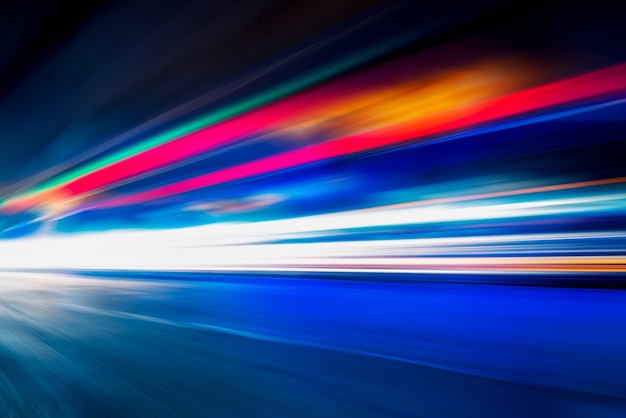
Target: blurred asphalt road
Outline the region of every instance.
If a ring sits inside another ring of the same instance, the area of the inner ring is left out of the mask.
[[[626,292],[617,290],[553,288],[489,285],[346,281],[329,278],[305,279],[237,276],[191,281],[81,277],[57,274],[3,273],[0,277],[0,412],[1,417],[406,417],[626,417]]]

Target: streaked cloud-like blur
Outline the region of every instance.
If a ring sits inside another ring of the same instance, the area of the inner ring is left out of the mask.
[[[520,2],[306,1],[106,1],[75,6],[62,0],[1,6],[0,87],[0,366],[0,416],[74,416],[553,417],[621,416],[626,414],[624,379],[626,239],[626,49],[622,10],[615,3]]]

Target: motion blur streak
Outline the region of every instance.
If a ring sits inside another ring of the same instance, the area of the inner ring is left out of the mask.
[[[626,418],[626,27],[619,2],[587,2],[499,0],[456,1],[306,0],[96,0],[79,3],[63,0],[41,0],[0,5],[0,418],[60,417],[373,418]]]
[[[493,83],[483,71],[463,73],[423,86],[424,80],[411,81],[420,88],[394,85],[390,91],[378,92],[371,96],[352,99],[352,103],[337,105],[337,94],[345,94],[345,88],[331,93],[323,91],[315,92],[245,115],[183,137],[108,166],[70,182],[59,190],[48,191],[42,199],[64,199],[85,193],[114,182],[188,157],[291,119],[286,125],[295,130],[306,129],[293,122],[294,118],[302,118],[301,114],[324,105],[319,102],[320,98],[327,108],[332,103],[331,108],[302,124],[310,128],[354,112],[354,122],[344,120],[339,122],[341,130],[352,129],[359,133],[263,159],[184,181],[113,202],[108,202],[106,206],[138,203],[242,178],[376,148],[424,136],[461,128],[543,108],[610,94],[623,94],[626,89],[626,64],[610,68],[484,102],[479,98],[490,95]],[[488,68],[495,74],[503,74],[503,68]],[[8,206],[19,204],[19,199],[6,202]],[[342,125],[357,123],[356,127],[347,128]],[[386,78],[396,76],[383,73]],[[486,80],[483,85],[475,80]]]
[[[460,237],[425,239],[358,241],[359,231],[380,229],[389,235],[394,229],[427,224],[467,223],[475,225],[495,219],[512,222],[519,218],[534,219],[552,215],[577,219],[598,214],[622,211],[626,204],[626,193],[590,194],[557,199],[535,198],[533,192],[569,190],[573,187],[607,185],[624,179],[609,179],[597,181],[522,190],[515,193],[495,193],[497,197],[524,194],[525,198],[519,202],[490,204],[484,202],[485,195],[477,195],[471,206],[443,205],[441,200],[434,206],[408,206],[352,211],[254,223],[221,224],[163,231],[133,232],[114,232],[63,237],[28,238],[5,243],[2,252],[6,257],[0,266],[6,269],[34,269],[204,271],[219,271],[271,269],[293,271],[326,268],[338,273],[342,266],[352,272],[374,271],[378,267],[387,272],[423,272],[429,269],[444,272],[459,270],[463,272],[501,271],[534,272],[626,272],[626,255],[620,253],[626,242],[622,233],[587,233],[516,235],[490,235],[482,237]],[[599,236],[608,244],[592,256],[543,256],[545,252],[555,251],[555,247],[546,247],[546,240],[560,242],[564,254],[585,248]],[[322,240],[314,243],[287,243],[290,239]],[[576,242],[577,248],[570,249],[567,242]],[[507,254],[524,254],[519,257],[502,257]],[[496,245],[504,241],[510,244],[503,248]],[[32,260],[32,253],[41,254],[36,260]],[[333,241],[324,238],[324,233],[329,234]],[[495,253],[498,257],[484,257]],[[518,240],[518,245],[509,245]]]
[[[505,86],[494,86],[483,68],[435,78],[435,82],[418,78],[405,83],[373,88],[365,83],[381,79],[396,78],[407,72],[405,68],[411,61],[389,71],[378,71],[368,74],[348,83],[341,83],[271,105],[170,141],[108,165],[79,177],[56,188],[45,190],[42,199],[50,199],[49,195],[70,197],[85,193],[122,179],[169,164],[256,133],[268,134],[266,130],[278,124],[278,131],[286,129],[300,131],[307,129],[312,130],[323,123],[347,115],[361,125],[351,129],[359,131],[388,126],[394,126],[406,121],[414,124],[418,119],[421,124],[439,122],[457,108],[493,95],[490,90],[503,90]],[[355,139],[346,138],[333,142],[337,151],[331,153],[328,157],[356,151],[344,151],[341,142],[351,142]],[[322,145],[318,145],[319,150],[306,148],[299,153],[325,158]],[[509,79],[514,77],[500,68],[486,67],[492,73],[504,73]],[[298,157],[292,154],[284,156],[297,164]],[[19,205],[20,199],[6,202],[6,206]],[[239,173],[246,173],[245,167],[234,167]],[[37,196],[27,192],[27,202]],[[345,94],[352,95],[348,101],[344,99]],[[368,95],[362,92],[367,89],[372,90]],[[434,119],[428,117],[432,114],[439,115]],[[365,147],[376,147],[365,142]],[[345,120],[343,124],[356,123]],[[389,109],[383,113],[382,107]],[[265,171],[272,171],[269,166]]]

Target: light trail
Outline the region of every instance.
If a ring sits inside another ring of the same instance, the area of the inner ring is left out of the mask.
[[[497,71],[498,65],[485,65],[444,77],[424,86],[420,79],[375,89],[366,94],[359,91],[373,79],[403,75],[403,66],[417,58],[413,57],[387,68],[378,69],[357,77],[285,99],[230,119],[226,116],[212,119],[203,119],[204,128],[185,126],[122,151],[90,168],[61,178],[56,183],[4,201],[1,206],[6,210],[23,210],[40,205],[56,207],[70,207],[97,194],[99,190],[123,180],[170,165],[265,130],[298,129],[299,123],[306,127],[355,113],[357,125],[346,129],[356,131],[345,136],[212,172],[150,190],[97,203],[95,207],[115,207],[135,204],[212,186],[348,155],[414,141],[428,140],[431,136],[548,108],[594,98],[616,97],[626,91],[626,63],[495,98],[495,92],[510,90],[517,82],[515,73],[507,72],[507,79],[491,85],[489,71]],[[391,109],[392,113],[382,111],[382,106]],[[476,84],[482,78],[487,84]],[[411,83],[419,86],[416,90]]]
[[[103,169],[123,163],[131,159],[130,165],[134,165],[133,157],[140,158],[146,152],[188,136],[197,137],[193,135],[206,128],[220,123],[293,94],[357,66],[398,47],[408,42],[421,31],[411,31],[403,35],[381,41],[370,47],[352,54],[337,62],[325,66],[317,70],[282,85],[270,91],[264,92],[247,100],[237,103],[158,134],[147,140],[130,146],[63,174],[42,182],[14,196],[10,196],[0,201],[0,208],[20,208],[20,210],[41,204],[60,194],[57,190],[88,175],[96,173]],[[204,150],[212,148],[213,143],[204,144]]]
[[[123,206],[140,203],[187,192],[193,190],[273,172],[351,154],[380,148],[426,137],[448,131],[464,128],[514,115],[609,93],[621,93],[626,87],[626,64],[516,93],[482,103],[460,109],[456,117],[449,115],[444,121],[436,120],[432,121],[412,120],[306,147],[228,168],[143,192],[106,201],[101,207]]]
[[[223,223],[171,230],[136,231],[32,237],[0,243],[0,269],[114,271],[126,270],[169,271],[262,271],[424,273],[499,273],[507,272],[519,274],[586,273],[626,273],[626,232],[575,232],[402,239],[355,240],[354,235],[364,228],[380,228],[465,222],[476,223],[494,219],[512,220],[556,215],[581,217],[585,213],[595,216],[604,211],[618,211],[624,208],[626,193],[605,193],[570,198],[531,200],[520,202],[491,204],[476,202],[470,206],[452,204],[388,209],[382,206],[378,211],[356,211],[252,223]],[[288,243],[289,239],[322,239],[317,242]]]

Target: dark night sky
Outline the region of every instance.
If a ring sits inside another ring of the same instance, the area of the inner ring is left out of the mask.
[[[361,0],[337,2],[325,0],[291,2],[266,0],[262,2],[239,1],[197,2],[162,1],[150,2],[86,2],[76,9],[72,3],[52,2],[16,6],[3,12],[2,37],[5,41],[0,53],[0,130],[2,151],[0,155],[1,177],[4,181],[16,180],[73,156],[77,151],[120,133],[187,100],[246,74],[307,43],[322,32],[363,13],[375,2]]]

